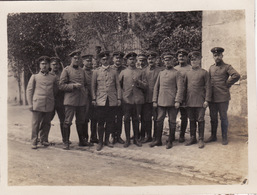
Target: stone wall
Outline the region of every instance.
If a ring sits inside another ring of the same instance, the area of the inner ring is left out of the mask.
[[[202,63],[204,68],[207,70],[209,69],[210,65],[214,64],[214,60],[210,51],[212,47],[223,47],[225,50],[223,54],[224,56],[224,62],[230,64],[240,73],[241,77],[239,81],[235,85],[231,87],[231,99],[229,108],[228,112],[230,120],[230,127],[236,127],[240,126],[240,131],[247,132],[247,75],[246,68],[247,70],[246,51],[246,33],[245,14],[244,10],[221,10],[219,11],[203,11],[202,32],[202,51],[203,59]]]

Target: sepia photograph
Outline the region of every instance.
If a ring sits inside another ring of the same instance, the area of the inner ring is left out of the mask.
[[[233,5],[228,1],[217,1],[218,6],[213,8],[214,2],[197,7],[193,4],[185,6],[188,1],[182,1],[184,6],[176,6],[168,8],[164,5],[174,5],[180,1],[162,2],[152,1],[151,7],[143,0],[140,8],[127,1],[121,2],[52,2],[47,5],[43,2],[20,2],[21,8],[12,3],[8,4],[1,3],[6,9],[1,9],[1,26],[5,27],[0,39],[6,43],[6,51],[2,52],[6,71],[0,72],[6,88],[1,96],[1,103],[6,110],[1,117],[7,127],[1,134],[1,186],[6,194],[18,194],[20,188],[24,194],[36,193],[65,194],[143,194],[257,193],[256,185],[256,123],[256,72],[254,42],[254,1],[249,0],[244,4],[239,0]],[[193,0],[197,3],[205,1]],[[43,8],[33,8],[42,5]],[[80,7],[87,4],[87,8]]]

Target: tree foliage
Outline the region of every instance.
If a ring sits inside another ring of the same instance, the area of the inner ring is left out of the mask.
[[[133,30],[137,36],[139,36],[141,41],[142,47],[147,50],[161,50],[169,48],[175,49],[180,48],[187,48],[192,49],[193,47],[200,49],[198,44],[201,44],[201,31],[202,17],[202,13],[198,11],[199,12],[159,12],[139,13],[135,13],[135,22]],[[168,37],[170,45],[169,47],[167,42],[165,48],[163,48],[164,40],[167,40]],[[190,36],[193,39],[190,43],[189,43],[184,40],[190,40]],[[199,42],[193,41],[194,40],[199,40]],[[162,44],[160,47],[160,42]]]
[[[121,33],[126,34],[127,28],[127,14],[118,12],[88,12],[86,13],[79,13],[73,18],[72,23],[72,28],[73,34],[78,46],[83,50],[83,49],[87,48],[91,40],[95,39],[100,43],[104,50],[113,50],[113,47],[115,47],[115,43],[117,40],[117,34]]]
[[[64,60],[73,45],[73,42],[69,33],[68,28],[68,24],[64,18],[63,19],[63,14],[49,13],[20,13],[16,14],[12,14],[8,16],[7,24],[8,36],[8,58],[11,59],[12,58],[15,63],[23,64],[24,71],[36,72],[37,70],[36,59],[43,55],[56,56]]]

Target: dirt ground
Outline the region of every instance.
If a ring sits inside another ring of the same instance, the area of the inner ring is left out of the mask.
[[[110,186],[128,186],[173,185],[193,185],[236,184],[241,182],[247,174],[247,136],[241,134],[239,135],[235,132],[230,135],[230,143],[225,147],[221,145],[220,140],[216,143],[208,144],[203,150],[199,150],[197,146],[187,147],[175,141],[174,146],[171,150],[166,150],[164,146],[151,148],[146,144],[139,148],[132,144],[128,149],[124,149],[121,144],[116,144],[113,149],[105,148],[100,153],[95,151],[96,146],[93,146],[90,150],[87,146],[82,148],[77,146],[78,140],[77,133],[73,124],[71,133],[72,149],[69,151],[62,150],[61,137],[58,118],[53,119],[49,139],[57,144],[47,148],[41,147],[36,150],[32,150],[30,145],[31,129],[31,115],[27,107],[10,105],[8,107],[8,185],[13,186],[39,185],[48,186],[93,186],[97,185]],[[206,138],[210,135],[207,121]],[[188,139],[189,134],[185,135]]]
[[[209,184],[211,183],[204,180],[194,179],[176,174],[172,174],[165,171],[142,167],[140,163],[120,158],[115,158],[96,155],[88,152],[75,150],[65,151],[59,148],[49,147],[42,147],[36,150],[32,150],[29,145],[9,140],[8,143],[9,153],[8,184],[12,186],[38,185],[57,186],[67,185],[74,186],[94,186],[98,185],[111,186],[128,186],[173,185],[186,185]]]

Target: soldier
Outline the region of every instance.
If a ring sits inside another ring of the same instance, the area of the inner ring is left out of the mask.
[[[123,104],[124,112],[124,122],[126,137],[126,141],[124,145],[124,147],[128,147],[130,144],[130,117],[132,117],[132,121],[134,134],[134,143],[139,147],[143,146],[142,145],[141,143],[138,139],[139,131],[139,124],[142,105],[144,102],[144,95],[143,90],[146,90],[147,85],[146,80],[143,75],[143,72],[139,69],[136,68],[136,58],[137,54],[133,52],[129,52],[125,57],[127,59],[127,63],[128,67],[120,73],[119,78],[122,90],[122,98],[124,105]]]
[[[93,144],[88,143],[86,139],[85,140],[85,135],[83,127],[85,121],[86,109],[86,105],[88,101],[88,86],[86,80],[85,72],[79,65],[81,52],[77,50],[77,51],[72,52],[68,55],[71,57],[71,63],[69,66],[65,67],[61,74],[60,81],[59,85],[61,90],[65,91],[64,98],[65,114],[65,118],[63,128],[65,135],[65,143],[63,149],[69,150],[69,146],[70,128],[75,113],[76,119],[76,127],[79,139],[79,146],[90,146]]]
[[[147,58],[146,54],[142,53],[140,53],[139,55],[138,53],[137,60],[137,68],[141,69],[141,70],[145,69],[148,65],[147,62]]]
[[[211,121],[211,137],[205,142],[212,142],[217,140],[216,136],[218,123],[218,112],[221,120],[222,140],[222,144],[227,146],[228,142],[227,137],[228,123],[227,112],[229,104],[229,100],[231,99],[229,90],[232,85],[240,79],[240,74],[230,65],[225,63],[222,61],[224,49],[220,47],[216,47],[211,50],[215,63],[210,67],[209,72],[211,81],[212,89],[212,97],[211,101],[209,105]]]
[[[85,138],[87,140],[89,139],[88,130],[88,124],[89,120],[91,121],[90,124],[91,134],[90,139],[90,143],[98,143],[97,134],[97,123],[95,109],[93,105],[92,104],[91,85],[93,70],[93,62],[92,64],[93,55],[84,53],[81,57],[82,57],[82,61],[84,66],[83,69],[85,71],[86,81],[88,86],[89,94],[88,92],[88,97],[89,101],[87,102],[86,111],[86,118],[84,126]]]
[[[49,73],[49,68],[50,58],[46,56],[42,56],[38,59],[38,63],[40,67],[40,73],[32,75],[29,81],[26,92],[28,103],[29,105],[29,109],[32,113],[32,134],[31,138],[32,142],[32,150],[37,148],[38,135],[40,128],[42,132],[40,135],[41,144],[45,146],[51,145],[47,141],[47,136],[50,129],[50,125],[52,113],[54,109],[54,97],[57,91],[57,80],[55,75]]]
[[[199,148],[204,148],[204,134],[205,120],[204,122],[205,111],[208,105],[211,100],[211,91],[210,80],[209,75],[207,71],[201,68],[201,53],[196,51],[189,53],[189,58],[193,69],[185,73],[185,83],[186,101],[187,111],[190,122],[190,140],[185,145],[188,146],[197,143],[196,136],[196,122],[198,122],[199,143],[198,144]]]
[[[115,119],[116,117],[115,124],[114,133],[112,134],[113,140],[113,144],[117,143],[123,144],[125,143],[123,139],[122,141],[121,135],[122,131],[122,120],[123,116],[122,105],[116,107],[116,114]],[[112,69],[116,71],[118,75],[119,75],[122,70],[126,69],[126,67],[122,65],[123,61],[124,53],[119,51],[115,51],[113,54],[113,60],[114,64],[111,67]]]
[[[114,127],[115,113],[114,108],[121,105],[121,93],[119,81],[118,74],[114,69],[110,68],[109,61],[109,52],[105,51],[100,53],[99,55],[101,67],[93,72],[92,83],[92,104],[96,107],[98,122],[98,130],[99,142],[97,147],[97,151],[100,151],[103,147],[103,137],[105,133],[105,145],[109,147],[114,147],[109,141],[109,136],[112,131]],[[105,123],[107,125],[104,127]]]
[[[156,137],[156,126],[157,112],[157,108],[153,108],[153,91],[159,72],[163,70],[164,69],[156,66],[157,53],[155,52],[150,52],[147,54],[147,58],[148,66],[144,69],[144,73],[146,77],[147,81],[147,87],[145,95],[145,102],[142,107],[142,112],[141,133],[141,142],[144,143],[151,142],[152,140],[152,116],[154,120],[154,137]],[[147,136],[145,139],[145,131]]]
[[[184,82],[185,75],[187,71],[190,71],[192,67],[187,63],[188,61],[188,52],[184,49],[179,49],[176,53],[179,64],[174,68],[180,72]],[[185,104],[185,99],[183,99],[182,104],[181,104],[179,109],[181,117],[181,126],[180,124],[181,129],[179,138],[179,142],[182,143],[185,141],[185,132],[187,127],[188,119],[187,112]],[[174,138],[175,140],[175,137]]]
[[[163,128],[163,123],[167,112],[168,112],[169,122],[169,137],[167,141],[166,149],[170,149],[172,147],[172,143],[174,139],[176,127],[176,118],[178,110],[183,98],[183,83],[180,72],[173,68],[176,62],[175,55],[167,52],[162,55],[162,56],[166,69],[160,72],[154,87],[153,98],[153,107],[158,107],[157,127],[156,140],[150,144],[150,147],[159,146],[163,145],[161,140]]]
[[[55,98],[55,105],[53,113],[52,111],[51,122],[54,118],[56,111],[59,119],[61,132],[62,138],[63,143],[64,141],[64,134],[63,127],[65,116],[65,111],[63,103],[64,99],[64,92],[60,90],[58,90],[58,91]],[[50,74],[52,74],[56,76],[57,80],[58,84],[59,83],[61,72],[61,62],[59,58],[57,57],[51,57],[50,60],[50,65],[51,69]],[[48,136],[49,132],[48,131],[47,138],[49,137]],[[46,140],[48,141],[48,139]]]

